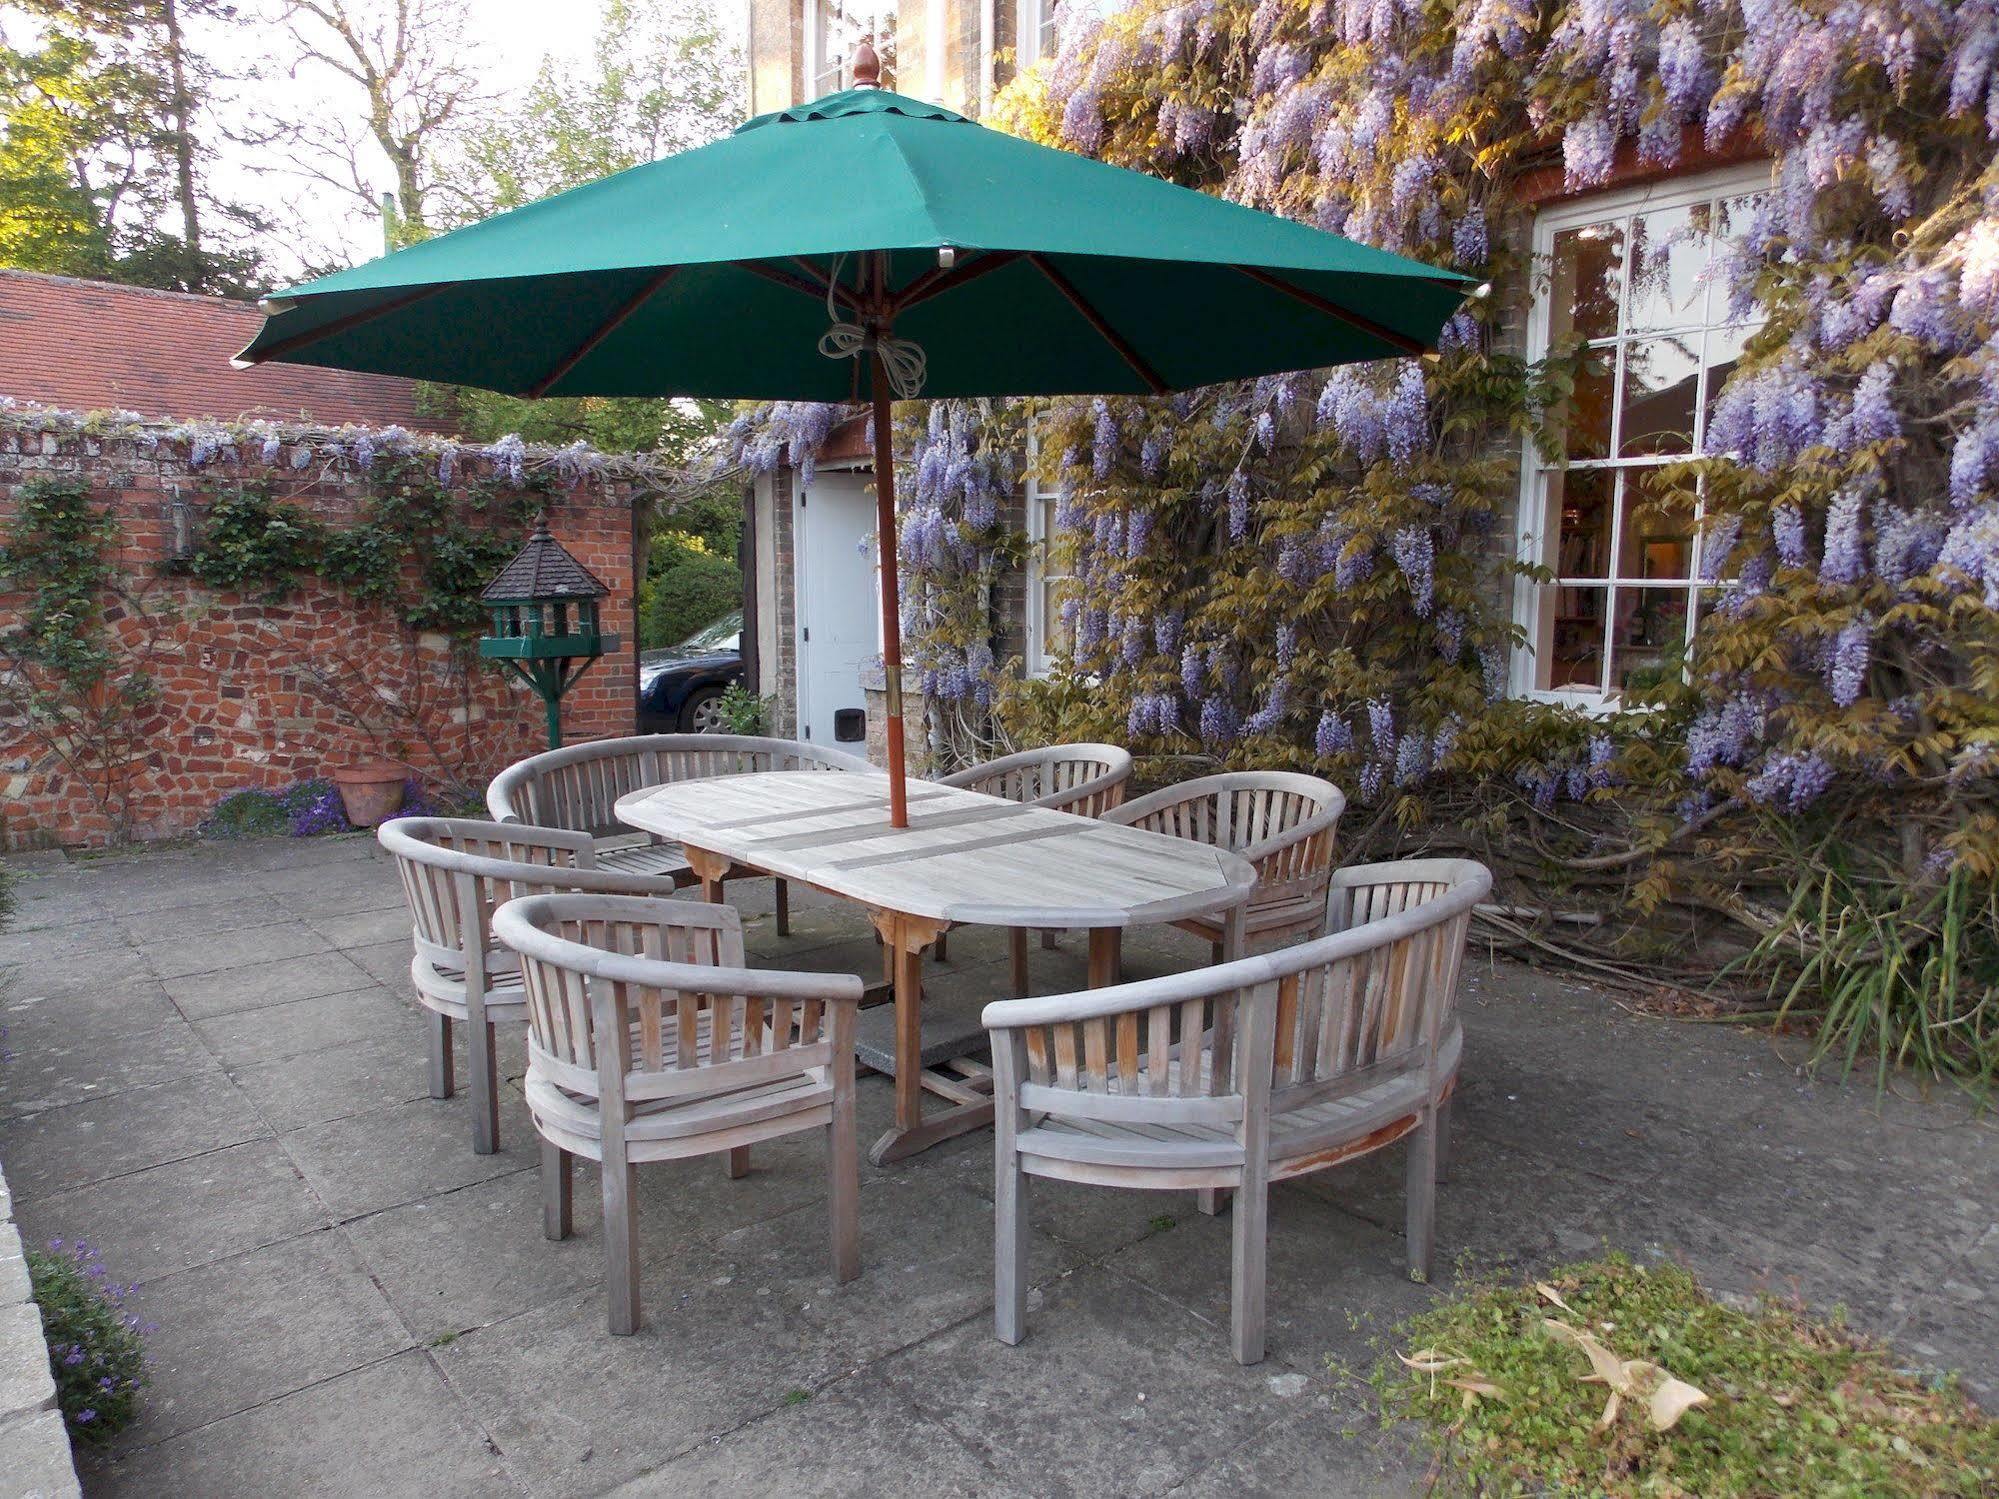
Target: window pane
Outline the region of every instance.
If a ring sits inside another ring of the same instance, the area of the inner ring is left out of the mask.
[[[1628,473],[1625,482],[1625,510],[1619,553],[1618,576],[1622,579],[1659,580],[1685,580],[1692,576],[1692,555],[1695,526],[1693,496],[1686,492],[1663,492],[1655,482],[1656,475],[1642,472]]]
[[[1697,333],[1690,338],[1669,337],[1630,342],[1625,349],[1622,406],[1620,416],[1620,457],[1691,453],[1693,446],[1694,418],[1701,365],[1701,339]]]
[[[1616,591],[1612,655],[1612,679],[1619,690],[1649,687],[1677,677],[1681,673],[1685,647],[1688,594],[1683,588],[1620,588]]]
[[[817,0],[812,7],[817,72],[813,81],[815,96],[852,85],[852,75],[849,60],[863,38],[872,42],[881,63],[881,81],[884,88],[894,87],[896,0]]]
[[[1568,402],[1556,417],[1564,432],[1567,456],[1574,461],[1609,457],[1617,350],[1615,345],[1587,350],[1576,374],[1574,386]]]
[[[1070,629],[1063,616],[1062,603],[1074,592],[1070,579],[1046,579],[1042,585],[1042,654],[1045,659],[1051,659],[1068,651],[1070,647]]]
[[[1701,325],[1705,320],[1704,293],[1711,238],[1711,208],[1705,203],[1644,213],[1633,219],[1631,245],[1631,287],[1627,308],[1626,328],[1633,333]]]
[[[1537,631],[1536,684],[1540,690],[1602,691],[1606,589],[1602,587],[1579,587],[1551,584],[1540,588],[1541,628]]]
[[[1553,543],[1545,549],[1543,561],[1560,577],[1607,578],[1612,528],[1612,505],[1616,480],[1614,471],[1586,469],[1551,472],[1546,478],[1546,509],[1543,535]]]
[[[1573,334],[1592,339],[1614,336],[1618,329],[1618,310],[1623,272],[1624,233],[1622,220],[1558,232],[1553,238],[1549,341],[1552,347]]]
[[[1744,252],[1741,243],[1762,204],[1771,196],[1767,193],[1754,193],[1722,201],[1718,206],[1711,265],[1708,274],[1707,321],[1712,323],[1726,322],[1732,315],[1730,305],[1731,264]]]
[[[1712,415],[1717,397],[1739,361],[1744,345],[1757,330],[1753,325],[1739,325],[1732,327],[1710,329],[1705,335],[1704,374],[1705,389],[1703,414],[1705,423]]]

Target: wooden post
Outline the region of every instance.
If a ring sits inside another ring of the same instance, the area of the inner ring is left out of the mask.
[[[902,691],[902,659],[899,610],[898,557],[891,394],[886,371],[878,349],[869,350],[872,405],[874,463],[881,590],[887,750],[891,827],[907,828],[905,749]],[[876,275],[882,284],[877,292],[885,298],[887,273],[884,256],[876,254]],[[889,336],[889,322],[884,313],[873,328],[877,340]]]

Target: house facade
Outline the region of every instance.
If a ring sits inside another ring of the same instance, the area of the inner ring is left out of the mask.
[[[1713,400],[1757,325],[1733,315],[1718,271],[1771,179],[1768,159],[1750,131],[1713,143],[1691,129],[1668,167],[1624,141],[1606,180],[1582,194],[1568,190],[1559,154],[1514,183],[1518,217],[1493,229],[1527,251],[1528,283],[1493,289],[1506,315],[1494,333],[1496,351],[1535,359],[1579,339],[1587,348],[1566,423],[1567,452],[1548,455],[1529,442],[1506,446],[1519,478],[1512,512],[1485,544],[1504,557],[1549,570],[1545,581],[1494,568],[1494,609],[1513,618],[1528,645],[1508,658],[1505,689],[1514,696],[1594,709],[1680,665],[1712,586],[1703,587],[1694,494],[1675,509],[1640,503],[1646,472],[1703,452]],[[786,731],[828,744],[860,738],[855,667],[877,654],[868,481],[864,435],[858,427],[833,434],[808,485],[794,468],[757,481],[757,534],[772,541],[758,557],[760,681]],[[1018,71],[1056,54],[1063,24],[1081,12],[1050,0],[751,0],[751,107],[762,113],[850,85],[847,57],[863,36],[882,49],[888,86],[978,117]],[[1058,494],[1029,479],[1008,518],[1031,542],[1025,570],[1000,581],[993,600],[996,659],[1019,658],[1028,674],[1045,674],[1065,650],[1064,598],[1072,586],[1055,539]]]

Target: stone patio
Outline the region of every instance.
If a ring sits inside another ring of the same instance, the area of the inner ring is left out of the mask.
[[[1276,1190],[1272,1204],[1270,1359],[1242,1370],[1227,1348],[1228,1221],[1201,1218],[1188,1194],[1131,1194],[1034,1184],[1035,1280],[1028,1341],[1010,1350],[990,1337],[991,1135],[982,1132],[886,1170],[862,1164],[863,1277],[836,1288],[827,1269],[819,1143],[759,1146],[750,1178],[728,1181],[718,1160],[640,1171],[646,1327],[629,1340],[605,1333],[593,1172],[579,1171],[576,1238],[552,1245],[540,1236],[534,1135],[518,1091],[522,1045],[508,1037],[502,1154],[471,1153],[467,1101],[426,1098],[418,1015],[407,988],[408,925],[394,873],[370,838],[239,843],[83,860],[24,859],[21,913],[1,940],[0,1152],[24,1238],[87,1237],[156,1325],[146,1415],[105,1455],[79,1454],[87,1493],[148,1495],[411,1494],[1392,1494],[1422,1487],[1403,1434],[1379,1430],[1362,1377],[1388,1327],[1434,1293],[1403,1278],[1399,1152]],[[1999,1391],[1999,1158],[1992,1130],[1957,1102],[1800,1079],[1762,1035],[1633,1017],[1585,986],[1475,958],[1462,1000],[1467,1033],[1455,1176],[1440,1192],[1439,1256],[1534,1265],[1611,1246],[1684,1259],[1721,1291],[1790,1290],[1889,1340],[1911,1365],[1956,1367],[1988,1405]],[[730,887],[750,921],[756,962],[879,973],[879,956],[856,913],[802,899],[789,943],[771,931],[767,883]],[[968,1016],[1004,982],[997,934],[962,931],[933,975],[941,1015]],[[1169,934],[1129,944],[1137,974],[1200,961],[1201,945]],[[1042,992],[1081,982],[1080,942],[1034,956]],[[863,1141],[887,1125],[887,1082],[863,1081]]]

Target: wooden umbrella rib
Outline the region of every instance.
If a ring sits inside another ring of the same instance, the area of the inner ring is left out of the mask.
[[[1290,283],[1268,271],[1250,265],[1236,265],[1236,269],[1249,279],[1285,295],[1313,310],[1342,322],[1363,333],[1378,338],[1406,355],[1418,356],[1430,351],[1425,344],[1338,304]]]
[[[808,296],[823,304],[826,294],[826,284],[822,281],[816,285],[804,277],[755,260],[739,260],[731,263],[743,270],[773,283]],[[852,309],[855,305],[853,295],[844,287],[837,287],[834,293]]]
[[[1168,393],[1169,387],[1124,337],[1115,330],[1102,315],[1058,269],[1039,253],[1028,252],[1026,258],[1071,304],[1139,377],[1154,395]]]
[[[895,306],[898,313],[946,292],[954,290],[991,272],[1021,259],[1020,251],[987,251],[950,270],[939,268],[926,272],[897,294]]]
[[[525,390],[526,397],[538,399],[563,379],[647,302],[664,283],[673,277],[680,268],[671,265],[654,273],[637,292],[620,305],[611,315],[553,367],[548,374]]]
[[[317,328],[279,340],[267,348],[253,353],[248,350],[237,357],[251,366],[278,359],[299,349],[349,330],[458,286],[460,282],[450,281],[414,288],[375,306],[345,315]]]

